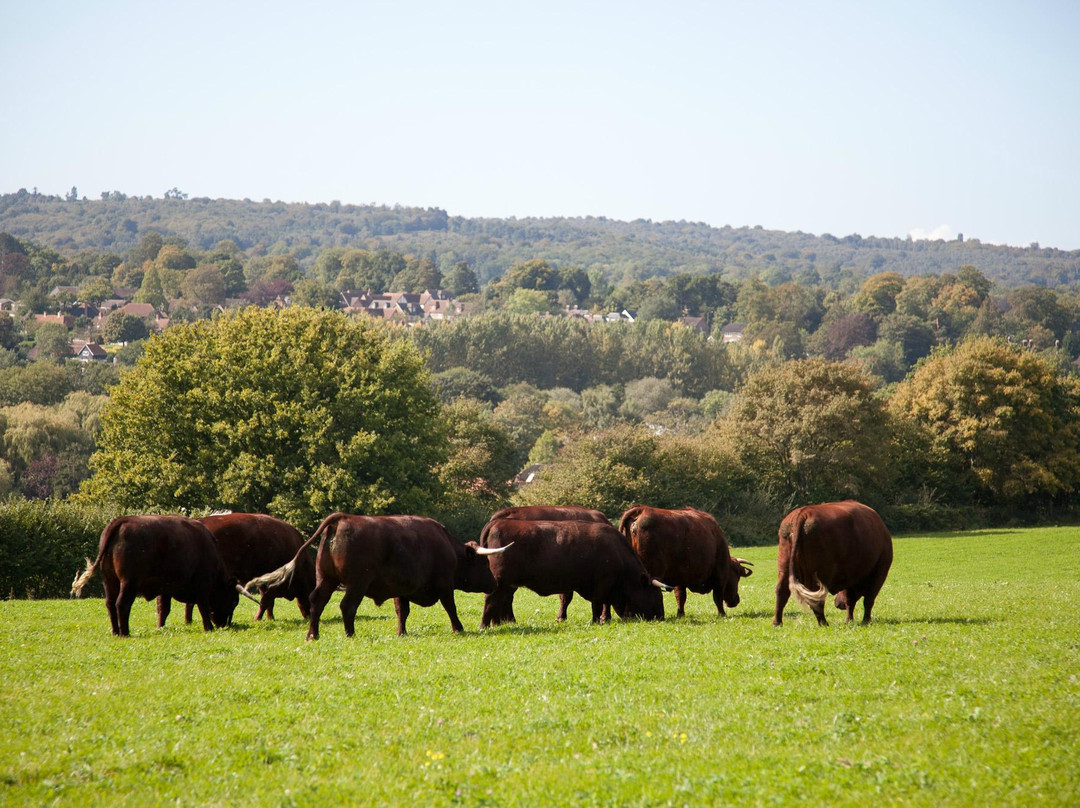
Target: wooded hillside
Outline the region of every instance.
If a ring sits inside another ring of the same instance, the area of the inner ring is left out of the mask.
[[[484,284],[518,262],[540,258],[557,265],[577,267],[614,285],[676,274],[720,274],[729,281],[757,275],[771,285],[791,280],[837,288],[851,287],[872,274],[893,271],[905,276],[946,273],[971,264],[1000,286],[1035,284],[1054,287],[1080,282],[1080,253],[1033,245],[1022,249],[981,243],[977,239],[934,241],[776,231],[755,227],[717,227],[691,222],[616,221],[600,217],[568,218],[483,219],[454,216],[441,209],[370,205],[191,198],[174,188],[162,198],[128,196],[119,192],[104,193],[97,200],[80,199],[75,188],[66,198],[25,191],[0,195],[0,231],[66,252],[92,249],[124,254],[149,230],[181,238],[193,248],[206,250],[227,239],[246,251],[292,254],[303,268],[309,268],[320,253],[331,246],[383,250],[434,258],[442,272],[466,261]]]

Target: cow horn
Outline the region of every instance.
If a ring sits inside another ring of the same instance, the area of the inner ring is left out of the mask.
[[[508,548],[512,546],[514,542],[510,542],[509,544],[499,548],[476,547],[475,549],[477,554],[483,556],[488,556],[504,553]]]
[[[733,557],[733,560],[737,563],[741,565],[750,566],[754,566],[754,564],[748,560],[736,557]]]
[[[663,583],[656,579],[652,579],[651,582],[652,585],[664,591],[671,591],[675,588]]]
[[[261,601],[249,592],[245,587],[238,583],[236,585],[236,589],[239,593],[248,598],[254,602],[261,605]]]

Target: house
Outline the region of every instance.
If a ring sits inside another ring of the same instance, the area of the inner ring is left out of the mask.
[[[530,464],[525,467],[513,478],[512,482],[515,487],[521,487],[533,483],[536,479],[538,474],[543,468],[543,464]]]
[[[107,353],[98,343],[79,340],[74,340],[71,342],[72,352],[76,359],[83,362],[98,361],[108,361],[109,358]]]
[[[69,330],[74,327],[74,317],[59,312],[57,315],[39,314],[34,315],[35,321],[39,323],[57,323],[62,325]]]
[[[18,305],[18,303],[14,300],[6,298],[0,298],[0,312],[6,312],[13,313]]]
[[[702,334],[709,336],[708,318],[703,316],[698,317],[690,316],[684,316],[679,319],[685,326],[699,330]]]
[[[48,294],[49,297],[54,297],[65,294],[69,295],[74,298],[78,296],[78,287],[74,286],[60,286],[58,285],[51,290]]]
[[[724,326],[721,331],[722,343],[737,343],[743,340],[746,323],[731,323]]]

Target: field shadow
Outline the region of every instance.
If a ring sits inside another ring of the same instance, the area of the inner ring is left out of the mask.
[[[990,625],[1002,622],[999,618],[979,617],[951,617],[947,616],[941,617],[911,618],[879,617],[875,616],[871,624],[898,625]],[[860,622],[857,617],[856,622]]]
[[[547,636],[563,631],[560,624],[553,621],[551,625],[509,623],[485,628],[476,627],[473,631],[478,634],[530,636]]]

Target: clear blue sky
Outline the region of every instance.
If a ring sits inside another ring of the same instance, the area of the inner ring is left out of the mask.
[[[840,235],[973,237],[992,242],[1080,249],[1080,2],[633,2],[228,2],[76,2],[0,0],[0,193],[25,188],[62,196],[73,187],[91,199],[108,190],[159,197],[174,186],[192,196],[436,206],[463,216],[595,215],[618,219],[675,219]]]

